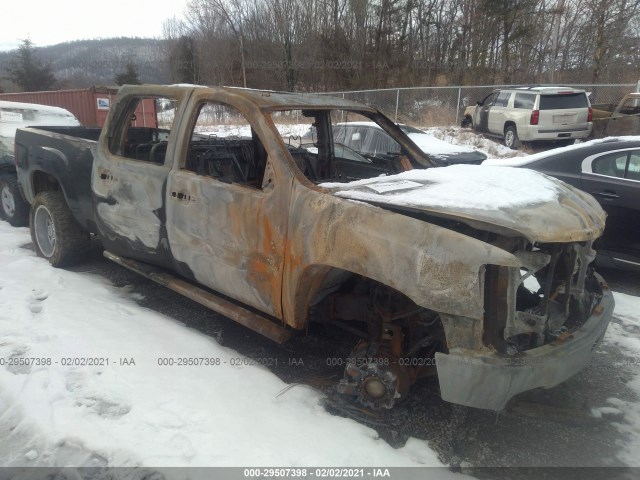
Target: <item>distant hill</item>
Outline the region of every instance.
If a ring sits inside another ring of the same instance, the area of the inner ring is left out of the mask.
[[[62,82],[61,88],[84,88],[95,84],[110,85],[114,83],[114,77],[125,69],[126,62],[131,61],[136,65],[142,83],[171,83],[164,47],[165,41],[156,39],[134,38],[116,38],[73,41],[45,47],[37,47],[37,55],[42,61],[51,63],[56,78]],[[15,54],[15,51],[0,52],[0,76],[3,80],[0,84],[6,92],[14,90],[12,84],[4,79],[7,74],[7,64]]]

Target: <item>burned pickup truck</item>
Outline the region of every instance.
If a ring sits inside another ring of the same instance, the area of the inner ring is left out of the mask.
[[[627,93],[617,104],[593,104],[593,125],[592,138],[600,138],[611,136],[640,135],[640,92]]]
[[[58,267],[78,261],[88,249],[91,235],[99,235],[106,257],[215,310],[279,343],[315,322],[331,322],[358,336],[337,390],[368,406],[389,408],[406,396],[413,382],[436,369],[444,400],[499,411],[517,392],[556,385],[583,369],[604,335],[614,307],[611,291],[591,267],[594,240],[602,234],[606,216],[594,198],[550,177],[526,170],[472,166],[433,168],[429,159],[395,124],[377,110],[348,100],[325,96],[178,85],[180,86],[123,86],[103,130],[23,129],[17,132],[16,149],[20,184],[31,206],[30,225],[35,251]],[[334,140],[335,123],[374,121],[402,146],[397,152],[365,156]],[[137,103],[154,99],[159,121],[146,128],[134,114]],[[316,134],[310,141],[299,137],[312,125]]]

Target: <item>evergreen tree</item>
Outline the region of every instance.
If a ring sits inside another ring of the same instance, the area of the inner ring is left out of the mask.
[[[133,85],[137,85],[141,84],[136,67],[132,61],[128,61],[126,65],[124,71],[120,73],[115,76],[114,80],[117,85],[122,85],[126,84]]]
[[[51,90],[57,86],[57,81],[49,63],[44,64],[39,60],[35,54],[35,45],[28,39],[24,39],[18,49],[17,57],[10,61],[7,69],[8,73],[8,79],[17,85],[24,92]]]

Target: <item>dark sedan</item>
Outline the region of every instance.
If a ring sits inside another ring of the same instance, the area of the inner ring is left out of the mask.
[[[524,167],[539,171],[562,180],[594,196],[600,203],[608,215],[604,235],[596,245],[598,252],[598,265],[604,267],[616,267],[640,271],[640,137],[630,137],[608,138],[514,159],[493,159],[485,161],[482,165],[498,165]]]
[[[400,145],[387,133],[374,122],[350,122],[333,124],[334,142],[345,145],[355,151],[369,157],[375,157],[383,154],[400,152]],[[398,124],[399,128],[426,154],[432,159],[437,166],[446,166],[454,164],[480,164],[488,157],[484,153],[466,146],[453,144],[439,139],[432,135],[410,126]]]

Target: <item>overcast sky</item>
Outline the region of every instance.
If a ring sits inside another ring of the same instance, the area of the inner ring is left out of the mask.
[[[0,17],[0,51],[6,51],[17,47],[22,39],[29,38],[37,47],[51,45],[63,42],[85,39],[119,37],[161,37],[163,20],[176,16],[182,18],[187,0],[110,0],[106,1],[86,0],[14,0],[10,2],[4,0]]]

